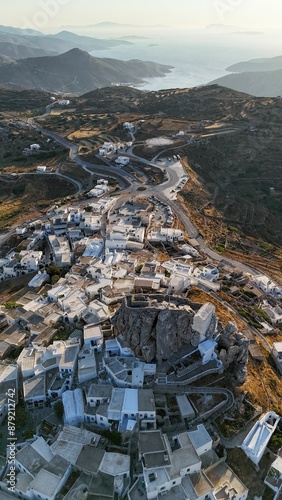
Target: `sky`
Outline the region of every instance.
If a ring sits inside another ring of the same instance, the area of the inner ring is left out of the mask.
[[[49,27],[55,27],[73,25],[87,25],[107,21],[122,23],[152,25],[159,24],[179,27],[202,28],[209,24],[225,23],[240,26],[253,30],[273,30],[281,28],[282,10],[282,2],[277,0],[219,0],[100,0],[11,0],[1,2],[1,24],[23,28],[27,27],[47,32]]]

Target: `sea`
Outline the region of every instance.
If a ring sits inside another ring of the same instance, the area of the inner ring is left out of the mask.
[[[154,90],[174,88],[188,88],[206,84],[222,76],[229,74],[226,68],[233,64],[251,59],[277,56],[282,55],[282,38],[280,33],[247,32],[215,33],[202,30],[198,31],[170,30],[163,29],[150,32],[146,31],[141,34],[127,35],[125,40],[130,41],[133,45],[121,45],[105,50],[97,50],[90,53],[94,56],[124,60],[137,59],[170,65],[175,68],[164,77],[147,78],[145,84],[139,87],[146,90]],[[122,37],[120,33],[108,33],[100,38],[117,38]]]

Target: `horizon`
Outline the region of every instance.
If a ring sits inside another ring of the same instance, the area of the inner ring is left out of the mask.
[[[88,0],[81,0],[78,7],[74,0],[28,0],[24,3],[20,0],[11,0],[8,6],[2,6],[1,15],[1,24],[21,28],[30,28],[38,31],[71,26],[84,28],[101,23],[131,24],[133,27],[142,25],[148,27],[163,25],[168,28],[193,29],[202,29],[211,24],[219,24],[230,25],[252,31],[267,31],[274,32],[281,29],[280,22],[282,15],[282,5],[275,0],[269,0],[266,10],[264,0],[190,0],[188,4],[187,0],[154,0],[154,5],[148,0],[143,0],[142,5],[138,2],[130,0],[122,0],[122,4],[117,5],[113,0],[104,0],[103,4],[94,5]]]

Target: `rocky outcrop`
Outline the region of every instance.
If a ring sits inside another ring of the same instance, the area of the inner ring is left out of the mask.
[[[191,344],[193,338],[192,323],[195,312],[200,306],[194,303],[192,308],[190,301],[180,301],[184,303],[179,303],[176,299],[168,301],[165,297],[162,301],[147,298],[145,302],[141,300],[132,302],[132,298],[126,298],[123,303],[113,318],[112,321],[115,327],[117,335],[121,334],[128,345],[133,351],[136,356],[143,358],[146,362],[150,362],[154,360],[158,362],[168,359],[171,355],[179,350],[183,344]]]
[[[238,332],[236,324],[232,322],[228,322],[225,327],[222,323],[218,323],[214,306],[208,303],[204,305],[192,303],[188,300],[158,295],[154,296],[135,295],[126,297],[121,306],[112,319],[117,336],[122,336],[125,343],[133,352],[135,356],[141,358],[148,363],[155,361],[160,363],[168,359],[185,344],[197,347],[199,343],[210,338],[216,338],[217,344],[215,351],[218,358],[222,363],[222,372],[228,371],[228,377],[233,385],[242,385],[246,379],[247,372],[248,352],[249,340]]]
[[[224,371],[228,369],[231,378],[231,382],[235,385],[241,385],[245,382],[247,375],[248,351],[249,341],[243,334],[235,332],[233,335],[229,331],[234,329],[235,324],[231,323],[226,326],[224,333],[221,334],[218,344],[218,357],[222,362]]]

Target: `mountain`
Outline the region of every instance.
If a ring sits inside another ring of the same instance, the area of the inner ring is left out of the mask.
[[[92,34],[100,31],[117,33],[122,32],[123,35],[125,31],[135,33],[136,30],[141,30],[145,31],[155,29],[163,29],[168,28],[168,26],[162,25],[146,25],[130,24],[126,24],[111,22],[102,22],[98,23],[84,26],[72,25],[57,27],[57,29],[67,30],[81,34],[82,33],[93,35]]]
[[[276,97],[282,95],[282,69],[274,71],[250,71],[228,75],[217,79],[211,82],[211,84],[216,84],[238,91],[253,95],[259,97]]]
[[[112,59],[95,58],[91,56],[86,52],[79,49],[73,49],[65,53],[57,56],[36,58],[22,59],[10,65],[5,61],[0,64],[0,86],[7,88],[17,86],[17,88],[38,89],[53,92],[83,93],[99,87],[109,86],[113,84],[139,84],[149,77],[160,77],[171,71],[172,67],[151,62],[135,60],[123,61]]]
[[[17,28],[10,26],[0,25],[0,32],[3,32],[11,34],[27,35],[31,35],[35,36],[37,35],[41,35],[43,34],[39,31],[31,29],[25,29]]]
[[[225,69],[234,73],[238,73],[254,71],[273,71],[277,70],[282,69],[282,56],[279,56],[271,58],[266,58],[254,59],[247,61],[237,63]]]
[[[31,47],[27,47],[27,46],[9,42],[4,42],[0,41],[0,54],[9,57],[13,59],[20,59],[32,57],[41,57],[49,55],[57,55],[57,52],[48,50],[35,48]]]
[[[73,48],[79,48],[86,51],[101,50],[107,49],[119,45],[132,45],[132,43],[121,39],[116,40],[108,39],[99,39],[91,37],[76,34],[69,31],[62,31],[52,36],[52,37],[63,40],[71,44]]]
[[[147,29],[152,28],[166,28],[167,26],[159,24],[157,25],[143,25],[127,24],[123,24],[112,22],[101,22],[93,25],[90,27],[96,28],[100,28],[104,29],[105,28],[110,29],[115,28],[119,29],[126,28],[143,28]]]
[[[131,45],[131,42],[119,39],[115,40],[100,39],[96,38],[81,36],[65,31],[59,33],[54,35],[44,35],[40,33],[36,35],[32,34],[27,35],[20,33],[25,30],[17,30],[14,32],[5,32],[4,30],[0,30],[0,53],[16,59],[31,57],[39,57],[47,55],[57,55],[68,51],[74,48],[78,48],[90,52],[96,50],[102,50],[111,48],[120,45]]]

